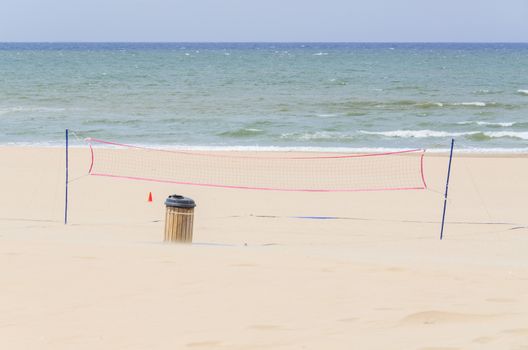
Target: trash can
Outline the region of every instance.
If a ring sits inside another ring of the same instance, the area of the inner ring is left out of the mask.
[[[196,205],[193,199],[179,195],[171,195],[165,200],[166,210],[165,229],[164,240],[169,242],[192,243],[193,227],[194,209]]]

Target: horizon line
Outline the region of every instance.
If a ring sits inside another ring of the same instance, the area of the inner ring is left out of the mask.
[[[0,41],[0,43],[5,44],[61,44],[76,43],[99,44],[103,43],[114,44],[112,43],[120,44],[124,43],[151,44],[325,44],[329,43],[334,44],[528,44],[528,41],[90,41],[86,40],[76,41]]]

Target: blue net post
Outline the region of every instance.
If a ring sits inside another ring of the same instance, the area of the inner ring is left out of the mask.
[[[64,220],[64,224],[66,225],[68,221],[68,191],[69,175],[68,170],[69,172],[69,157],[68,153],[69,149],[69,131],[67,128],[65,131],[65,153],[66,151],[65,158],[65,201]]]
[[[444,199],[444,203],[443,210],[441,228],[440,236],[440,240],[444,239],[443,238],[445,219],[446,209],[447,205],[448,191],[450,176],[452,160],[454,144],[454,139],[452,139],[451,142],[450,154],[449,161],[447,177],[446,184]]]

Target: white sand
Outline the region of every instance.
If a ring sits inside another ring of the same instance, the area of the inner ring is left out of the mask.
[[[524,156],[455,157],[453,168],[445,241],[438,241],[447,159],[445,155],[427,155],[426,172],[431,191],[320,194],[267,192],[200,188],[84,176],[70,183],[70,225],[62,225],[63,196],[63,149],[12,148],[6,147],[0,149],[0,349],[453,349],[528,349],[528,158]],[[197,200],[193,245],[162,244],[165,196],[176,192]],[[72,150],[72,180],[87,172],[86,150]],[[344,216],[342,220],[313,220],[290,218],[291,216]],[[154,203],[147,203],[149,190],[153,192]]]

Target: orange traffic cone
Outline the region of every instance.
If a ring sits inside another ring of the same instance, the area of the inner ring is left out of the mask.
[[[152,202],[153,201],[152,198],[152,192],[149,192],[148,201],[148,202]]]

